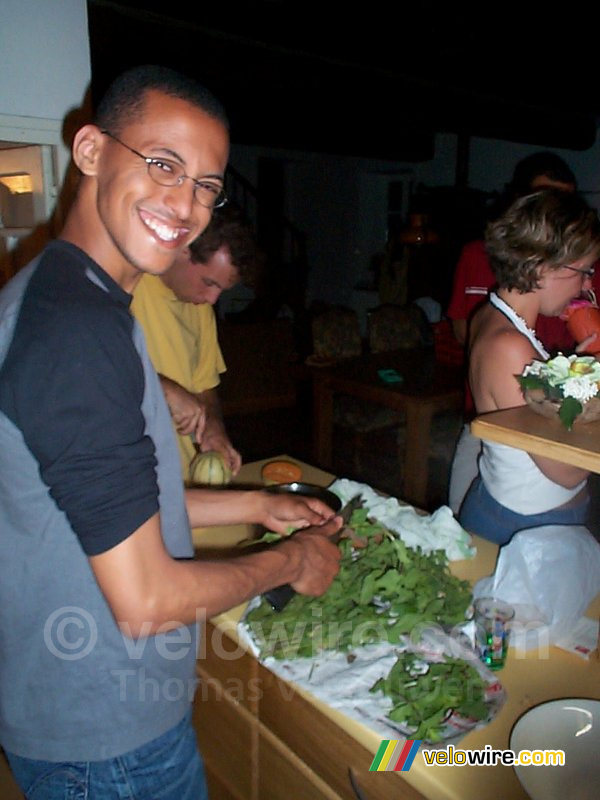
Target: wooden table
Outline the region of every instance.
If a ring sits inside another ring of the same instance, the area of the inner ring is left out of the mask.
[[[420,752],[407,773],[370,773],[368,769],[382,736],[312,696],[273,676],[248,653],[233,660],[221,647],[221,656],[214,654],[198,662],[202,680],[215,683],[215,700],[198,705],[199,730],[209,769],[213,763],[228,778],[234,775],[240,788],[238,793],[215,794],[215,797],[280,800],[289,797],[317,800],[348,800],[357,796],[349,787],[347,769],[350,764],[365,797],[374,800],[527,800],[512,766],[427,766]],[[498,674],[508,698],[493,722],[466,735],[456,747],[460,749],[508,749],[513,724],[526,710],[548,700],[567,697],[585,697],[600,699],[600,661],[593,657],[588,661],[553,646],[518,654],[511,646],[505,666]],[[493,572],[498,548],[494,543],[473,536],[477,552],[475,559],[452,562],[450,571],[471,583]],[[243,605],[212,621],[236,642],[231,648],[240,647],[234,630],[243,610]],[[305,481],[327,486],[335,476],[298,461]],[[235,482],[257,485],[264,460],[244,465]],[[248,534],[236,528],[218,529],[221,546],[236,544]],[[260,778],[257,784],[247,763],[251,752],[259,752]],[[589,607],[588,614],[597,618],[600,608],[600,594]],[[231,702],[227,703],[227,686],[232,687]]]
[[[403,484],[398,495],[420,507],[427,507],[427,457],[429,449],[431,425],[434,414],[450,410],[460,411],[463,406],[464,378],[461,368],[437,362],[432,349],[420,348],[372,354],[350,359],[329,367],[315,368],[313,378],[314,424],[314,452],[317,463],[324,468],[332,468],[333,405],[335,393],[348,395],[405,413],[407,432],[403,463]],[[396,369],[404,379],[401,383],[386,383],[377,375],[379,369]]]
[[[490,412],[474,419],[471,424],[471,433],[479,438],[500,443],[520,449],[532,454],[544,456],[600,474],[600,422],[575,424],[569,432],[558,419],[550,419],[537,414],[526,405],[499,411]]]

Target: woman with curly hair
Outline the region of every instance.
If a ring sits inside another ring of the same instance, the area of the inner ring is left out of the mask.
[[[534,359],[548,359],[549,355],[533,330],[539,314],[558,317],[573,299],[592,286],[593,266],[600,252],[600,223],[596,212],[577,194],[545,190],[519,198],[497,219],[489,224],[486,233],[486,246],[498,286],[472,320],[469,359],[469,382],[478,414],[526,404],[516,377]],[[479,473],[468,491],[459,513],[459,520],[465,528],[501,545],[507,543],[516,531],[551,524],[584,524],[588,514],[587,471],[497,443],[484,441],[479,462]]]

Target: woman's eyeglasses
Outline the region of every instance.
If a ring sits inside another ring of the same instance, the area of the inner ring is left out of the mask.
[[[580,268],[572,267],[568,265],[563,265],[563,268],[576,272],[590,279],[594,278],[595,272],[595,268]]]

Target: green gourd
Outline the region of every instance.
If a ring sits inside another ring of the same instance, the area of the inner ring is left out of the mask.
[[[230,482],[232,475],[231,471],[225,462],[223,455],[217,451],[199,452],[193,459],[190,465],[190,482],[194,484],[217,485],[224,485]]]

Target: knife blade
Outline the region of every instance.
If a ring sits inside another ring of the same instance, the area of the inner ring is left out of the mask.
[[[276,612],[281,612],[290,601],[296,594],[296,591],[288,584],[284,584],[269,590],[262,595]],[[343,520],[344,524],[337,532],[330,537],[330,540],[335,543],[339,541],[343,527],[348,524],[354,510],[363,506],[364,502],[361,494],[357,494],[350,500],[346,504],[339,513]]]

